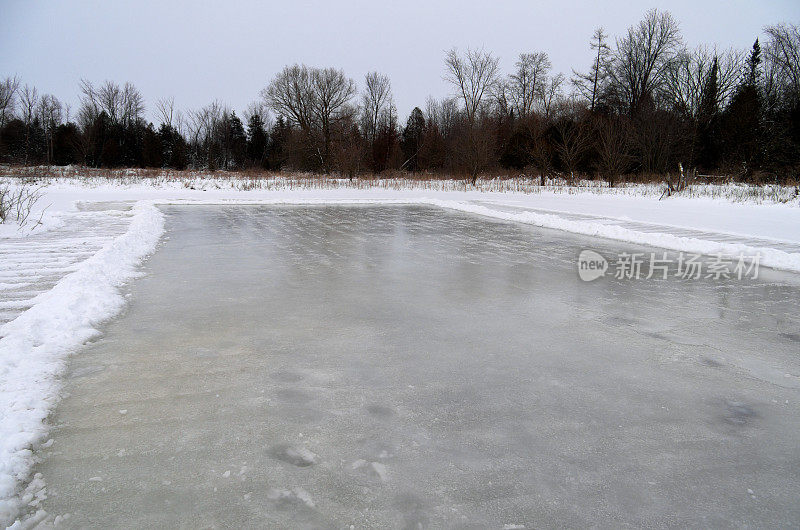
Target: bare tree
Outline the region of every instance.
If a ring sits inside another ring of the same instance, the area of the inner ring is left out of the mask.
[[[560,73],[550,79],[545,88],[542,103],[542,109],[545,115],[546,116],[550,116],[552,110],[555,103],[557,103],[563,96],[561,88],[565,79],[563,74]]]
[[[694,50],[681,50],[664,70],[664,82],[660,92],[661,106],[680,116],[687,127],[683,135],[684,145],[688,145],[687,158],[684,162],[690,168],[703,161],[704,153],[710,152],[708,136],[720,109],[725,106],[739,82],[743,64],[743,54],[732,50],[720,54],[705,47],[699,47]],[[664,128],[654,130],[655,136],[662,136]],[[640,122],[649,130],[649,123]]]
[[[607,76],[609,57],[611,50],[606,41],[607,36],[601,26],[595,30],[590,43],[591,50],[595,50],[595,56],[590,70],[586,75],[573,70],[572,84],[579,93],[589,101],[589,107],[591,111],[594,111],[599,99],[599,96],[606,80]]]
[[[362,119],[364,135],[370,142],[374,141],[375,137],[377,133],[381,114],[392,105],[392,100],[391,85],[388,76],[375,72],[371,72],[365,75],[365,89],[362,95],[362,110],[363,114]]]
[[[568,173],[570,186],[574,183],[574,174],[580,162],[592,145],[592,133],[587,120],[587,108],[573,99],[560,103],[558,110],[558,116],[555,123],[555,129],[557,133],[555,148],[564,167]]]
[[[800,97],[800,27],[792,24],[779,24],[766,27],[765,30],[770,38],[765,50],[765,68],[767,72],[766,79],[768,92],[782,91],[794,98]]]
[[[457,124],[459,112],[456,98],[445,98],[441,100],[437,100],[429,96],[426,102],[426,115],[429,122],[434,125],[443,136],[447,137],[453,130]]]
[[[136,87],[130,83],[125,83],[122,89],[122,95],[121,110],[122,108],[121,121],[125,127],[130,127],[138,122],[141,118],[145,110],[144,99],[142,95]]]
[[[598,169],[605,177],[610,187],[615,185],[617,177],[625,173],[630,166],[631,158],[630,152],[631,148],[631,129],[628,119],[622,116],[599,119],[596,123],[595,136],[595,147],[598,157]]]
[[[332,127],[338,120],[352,115],[353,111],[348,104],[354,95],[356,90],[354,81],[346,77],[343,71],[332,68],[314,69],[312,73],[312,86],[314,97],[314,115],[321,128],[323,139],[323,166],[326,172],[330,172],[331,160]]]
[[[704,92],[713,73],[716,77],[716,92],[713,96],[719,106],[723,106],[729,99],[738,84],[744,62],[743,53],[731,49],[720,54],[705,47],[699,47],[692,51],[683,50],[664,68],[663,96],[671,109],[691,117],[696,117],[700,110]],[[716,70],[713,69],[716,61]]]
[[[543,101],[548,83],[548,73],[552,65],[546,52],[522,53],[515,65],[517,70],[509,78],[509,89],[514,108],[518,116],[524,118],[530,116],[537,101]]]
[[[468,50],[464,57],[459,56],[456,49],[451,49],[446,55],[445,61],[447,72],[445,79],[456,87],[459,97],[463,100],[468,129],[468,152],[470,156],[468,160],[473,186],[476,182],[481,163],[482,163],[479,146],[483,142],[479,139],[476,125],[479,111],[485,95],[490,94],[496,83],[498,76],[499,60],[487,52],[480,50]]]
[[[327,173],[330,169],[331,155],[331,145],[334,126],[342,117],[352,115],[353,109],[348,106],[356,91],[355,83],[344,75],[343,71],[331,68],[322,69],[310,68],[304,65],[293,65],[284,68],[261,93],[266,104],[281,116],[287,118],[290,122],[299,126],[307,140],[311,140],[314,133],[318,131],[322,139],[322,149],[316,149],[316,156]]]
[[[370,161],[373,172],[383,171],[386,167],[396,139],[397,117],[392,96],[390,80],[387,76],[372,71],[365,76],[365,88],[361,98],[360,115],[360,128],[366,143],[363,147],[367,148],[366,156]]]
[[[523,123],[530,141],[527,152],[529,158],[539,175],[540,182],[540,186],[544,186],[547,178],[553,172],[553,159],[554,155],[549,132],[551,131],[552,125],[552,121],[547,117],[534,114],[527,119]]]
[[[512,96],[512,87],[511,82],[507,79],[499,79],[492,92],[492,97],[495,107],[494,111],[498,116],[503,117],[509,116],[511,113],[515,112]]]
[[[60,125],[64,119],[64,107],[60,101],[53,95],[43,95],[40,100],[38,113],[44,125],[49,124]]]
[[[499,59],[494,57],[489,53],[482,50],[468,50],[464,57],[459,56],[455,48],[448,51],[445,60],[447,71],[445,79],[456,87],[458,95],[463,101],[467,120],[470,126],[474,126],[479,108],[485,95],[491,92],[497,80],[499,65]]]
[[[31,134],[34,121],[37,117],[37,108],[39,101],[39,97],[38,90],[34,87],[30,86],[26,84],[20,93],[20,104],[22,119],[25,125],[25,144],[24,153],[25,151],[24,163],[27,164],[30,162],[31,149]]]
[[[306,65],[295,65],[285,67],[260,94],[269,107],[277,113],[307,132],[311,130],[315,113],[315,94],[311,71]]]
[[[0,128],[5,127],[6,122],[13,114],[15,107],[15,97],[19,87],[19,81],[16,76],[11,77],[6,77],[0,84]]]
[[[212,170],[216,168],[216,154],[213,149],[217,133],[230,112],[228,108],[217,100],[210,104],[196,111],[190,112],[187,126],[191,140],[190,143],[194,146],[195,152],[194,156],[198,162],[204,161],[208,168]]]
[[[632,137],[636,157],[637,169],[646,173],[664,173],[670,168],[670,162],[674,161],[677,147],[684,141],[684,132],[677,116],[665,110],[657,109],[652,106],[644,106],[632,120],[633,124]]]
[[[745,62],[746,55],[741,50],[729,49],[716,54],[718,66],[717,79],[717,101],[721,108],[726,106],[729,102],[740,82],[742,69]]]
[[[362,149],[360,134],[357,125],[353,122],[348,120],[338,124],[342,127],[337,136],[337,140],[332,151],[332,162],[339,171],[351,180],[360,172],[362,159],[361,153]]]
[[[37,113],[41,122],[45,134],[46,154],[46,160],[47,164],[52,164],[54,156],[54,146],[55,130],[62,122],[64,117],[62,104],[54,95],[43,95],[40,100]]]
[[[95,88],[93,84],[86,80],[81,80],[80,88],[81,92],[81,108],[79,112],[79,119],[84,128],[88,128],[101,113],[105,112],[111,124],[128,127],[137,122],[143,114],[145,109],[143,96],[133,84],[127,83],[122,87],[111,81],[105,81],[99,88]]]
[[[160,121],[170,127],[173,127],[173,122],[177,117],[175,111],[174,97],[170,97],[163,99],[159,99],[156,104],[156,108]]]
[[[36,116],[36,112],[39,99],[39,94],[37,88],[27,85],[25,85],[20,93],[20,108],[23,121],[27,127],[31,126]]]
[[[648,12],[643,20],[637,25],[629,28],[626,36],[617,40],[617,44],[608,73],[612,96],[631,113],[636,112],[643,101],[653,97],[654,93],[663,85],[665,71],[682,42],[677,21],[667,12],[660,13],[655,9]]]
[[[97,96],[101,109],[106,112],[112,124],[116,124],[120,123],[123,112],[124,112],[123,105],[122,91],[118,85],[110,81],[105,81],[97,91]]]
[[[81,105],[78,112],[78,120],[81,127],[84,132],[89,129],[101,112],[101,109],[97,93],[92,83],[88,80],[82,79],[80,82],[80,99]]]

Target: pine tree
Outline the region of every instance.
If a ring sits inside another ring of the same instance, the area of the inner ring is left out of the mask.
[[[609,57],[611,50],[606,41],[607,36],[601,26],[595,30],[589,47],[593,50],[594,58],[590,72],[583,74],[573,70],[572,84],[589,102],[590,111],[594,111],[599,102],[600,95],[606,83]]]
[[[82,137],[75,123],[69,123],[60,125],[55,129],[53,144],[53,155],[54,163],[58,165],[63,165],[74,164],[80,162],[80,155],[78,146],[82,145]]]
[[[757,87],[760,81],[761,75],[759,66],[761,62],[761,51],[759,41],[757,38],[754,43],[750,54],[747,61],[747,69],[746,84],[752,87]]]
[[[151,124],[144,129],[144,134],[142,143],[141,158],[142,166],[150,168],[160,168],[163,166],[164,158],[163,156],[164,148],[161,135],[154,130]]]
[[[718,106],[718,58],[714,57],[710,71],[704,85],[698,114],[700,121],[708,121],[716,114]]]
[[[229,117],[227,127],[228,134],[227,143],[227,151],[228,165],[234,168],[238,168],[244,165],[247,147],[247,137],[242,122],[233,111]]]
[[[406,126],[402,132],[401,145],[404,159],[403,168],[409,171],[416,171],[420,169],[418,157],[418,154],[421,147],[426,125],[424,116],[421,110],[417,107],[415,107],[408,118]]]
[[[281,169],[286,160],[286,149],[291,133],[291,126],[283,117],[279,115],[269,134],[268,155],[269,167],[275,169]]]
[[[704,85],[697,117],[697,146],[696,165],[706,168],[716,167],[718,159],[718,152],[716,139],[718,131],[718,102],[719,98],[718,77],[718,58],[714,57],[712,66]]]
[[[737,160],[741,165],[744,178],[750,178],[761,162],[763,111],[763,103],[759,84],[761,77],[759,66],[761,61],[759,41],[756,39],[746,65],[746,70],[743,81],[738,87],[725,113],[724,126],[725,135],[724,139],[726,154],[732,160]]]
[[[268,139],[264,128],[264,124],[261,116],[257,113],[253,113],[248,121],[247,140],[247,158],[251,164],[264,168],[268,168],[267,149],[267,145]]]

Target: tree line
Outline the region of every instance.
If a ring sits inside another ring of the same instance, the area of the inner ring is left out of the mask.
[[[340,69],[291,65],[278,72],[241,116],[218,100],[198,110],[180,112],[171,98],[156,102],[157,126],[145,119],[145,97],[131,84],[80,82],[80,106],[75,113],[54,96],[42,94],[11,76],[0,82],[0,161],[23,164],[83,164],[93,167],[149,167],[235,170],[251,168],[315,171],[349,176],[393,170],[470,176],[474,180],[481,174],[511,170],[539,177],[604,178],[612,185],[623,174],[663,175],[684,167],[690,171],[728,176],[745,181],[796,181],[800,167],[800,27],[786,23],[765,27],[766,39],[745,50],[685,46],[676,20],[669,13],[652,10],[613,42],[600,27],[591,37],[592,63],[584,70],[574,70],[570,78],[554,73],[547,52],[520,53],[509,74],[501,74],[499,59],[486,50],[447,51],[444,61],[445,78],[453,88],[452,97],[429,99],[400,123],[388,77],[375,71],[366,75],[361,89]]]

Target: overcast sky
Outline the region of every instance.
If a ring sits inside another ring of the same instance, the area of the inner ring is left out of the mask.
[[[427,96],[443,97],[451,91],[442,79],[444,51],[452,47],[483,47],[501,58],[501,69],[508,74],[520,52],[545,51],[550,55],[555,70],[570,75],[571,68],[586,69],[591,62],[590,38],[595,27],[602,25],[611,36],[621,35],[629,25],[636,23],[650,7],[669,10],[679,20],[685,41],[691,45],[703,43],[748,48],[766,25],[778,22],[800,23],[800,0],[682,0],[669,2],[603,1],[473,0],[314,1],[267,1],[171,2],[166,0],[110,1],[66,1],[0,0],[0,77],[16,74],[23,82],[34,85],[42,92],[53,94],[77,108],[78,80],[132,82],[144,93],[150,111],[158,98],[173,96],[181,109],[193,109],[218,99],[241,113],[279,69],[294,62],[342,68],[362,86],[364,73],[375,69],[390,76],[396,103],[402,122],[414,106],[423,107]]]

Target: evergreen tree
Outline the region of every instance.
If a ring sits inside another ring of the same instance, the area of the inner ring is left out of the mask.
[[[718,58],[714,57],[711,70],[708,75],[703,88],[698,115],[701,121],[708,121],[717,113],[718,105]]]
[[[401,147],[404,159],[403,168],[409,171],[417,171],[420,169],[419,158],[419,153],[425,132],[426,124],[424,116],[419,107],[415,107],[412,111],[407,121],[406,127],[402,130]]]
[[[162,148],[162,159],[166,165],[172,167],[171,160],[174,147],[176,133],[172,127],[164,122],[159,127],[158,133]]]
[[[163,146],[161,137],[153,128],[151,123],[144,129],[141,156],[141,166],[149,168],[161,168],[164,162],[163,151]]]
[[[743,81],[738,87],[726,111],[723,125],[725,133],[725,149],[728,159],[736,161],[741,167],[744,178],[750,178],[761,161],[761,152],[763,105],[760,88],[758,84],[761,77],[759,66],[761,61],[759,43],[756,39],[747,62],[745,75]]]
[[[24,160],[25,155],[26,137],[27,133],[25,123],[17,117],[7,122],[3,128],[2,135],[0,135],[0,154],[2,154],[4,160],[15,161],[20,161]]]
[[[45,131],[38,117],[37,116],[27,128],[26,137],[26,145],[25,160],[26,164],[33,164],[44,163],[47,149]]]
[[[719,98],[718,75],[719,70],[717,57],[714,57],[712,66],[704,85],[697,117],[697,152],[695,158],[695,164],[704,168],[715,168],[718,162],[718,151],[716,138],[718,134],[718,102]]]
[[[170,156],[168,160],[169,166],[176,169],[181,170],[185,169],[188,164],[188,149],[187,144],[182,135],[177,134],[174,139]]]
[[[108,141],[111,126],[110,121],[106,112],[102,111],[92,122],[84,133],[87,145],[85,153],[86,160],[86,164],[93,167],[100,167],[103,163],[103,151]]]
[[[188,161],[188,151],[186,142],[182,135],[173,127],[165,123],[162,123],[158,132],[162,147],[162,158],[164,165],[175,169],[182,170],[186,168]]]
[[[66,165],[78,163],[80,160],[78,148],[81,144],[81,136],[77,126],[73,123],[68,123],[57,126],[55,130],[53,140],[53,160],[56,165]]]
[[[281,169],[286,161],[286,150],[292,131],[290,126],[283,116],[279,116],[272,128],[269,135],[268,154],[268,159],[269,167],[275,169]]]
[[[247,148],[247,137],[242,122],[236,115],[234,110],[231,114],[228,120],[228,126],[229,136],[228,140],[229,160],[229,167],[232,163],[233,168],[239,168],[244,166]]]
[[[257,113],[253,113],[248,121],[247,138],[247,157],[250,163],[256,166],[264,168],[268,168],[267,148],[268,140],[261,116]]]
[[[761,62],[761,51],[759,41],[757,38],[754,43],[750,54],[747,61],[747,69],[746,84],[752,87],[757,87],[761,78],[760,70],[759,66]]]

